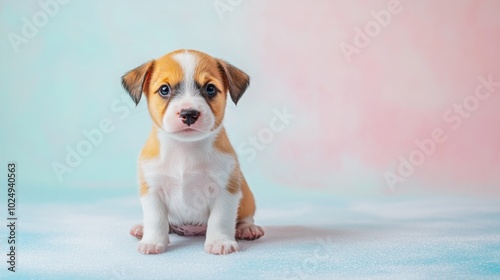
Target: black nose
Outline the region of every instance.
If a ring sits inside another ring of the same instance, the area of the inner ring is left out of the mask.
[[[187,124],[189,126],[194,123],[195,123],[199,116],[199,111],[192,109],[182,109],[180,112],[179,117],[182,119],[183,123]]]

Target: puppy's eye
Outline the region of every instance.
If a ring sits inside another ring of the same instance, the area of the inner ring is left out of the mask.
[[[210,97],[212,97],[216,95],[218,90],[217,89],[214,84],[208,84],[206,87],[206,94]]]
[[[171,90],[170,91],[170,87],[166,84],[160,87],[158,91],[161,96],[165,96],[164,97],[169,95]]]

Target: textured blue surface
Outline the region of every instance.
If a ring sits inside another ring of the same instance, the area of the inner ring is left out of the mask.
[[[459,279],[500,278],[500,205],[496,201],[476,198],[422,197],[334,198],[290,194],[286,196],[275,195],[261,198],[256,219],[266,230],[266,236],[258,241],[240,241],[241,251],[227,256],[211,256],[203,251],[203,237],[189,237],[171,236],[172,244],[164,255],[141,255],[136,250],[137,241],[128,235],[129,228],[140,221],[141,213],[138,197],[128,197],[104,200],[89,204],[38,204],[22,205],[19,224],[18,271],[15,278],[20,279],[232,279],[303,279],[366,278],[422,279],[437,278]]]

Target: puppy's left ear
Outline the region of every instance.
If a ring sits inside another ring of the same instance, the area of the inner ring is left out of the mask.
[[[250,81],[250,77],[245,73],[241,70],[234,66],[220,59],[218,60],[219,68],[224,75],[226,85],[229,90],[229,93],[234,103],[237,104],[237,103],[249,85]]]
[[[137,106],[141,98],[142,93],[146,91],[149,83],[149,79],[154,66],[154,59],[126,73],[122,78],[122,84],[131,97]]]

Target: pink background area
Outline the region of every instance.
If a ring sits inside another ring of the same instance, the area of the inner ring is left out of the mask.
[[[303,1],[271,2],[265,5],[253,6],[253,15],[259,17],[249,27],[250,38],[258,43],[258,59],[264,63],[257,91],[269,92],[269,85],[280,84],[279,95],[261,94],[262,102],[273,102],[285,99],[297,116],[286,141],[275,150],[275,154],[287,162],[278,172],[268,171],[287,184],[326,186],[337,183],[347,188],[362,182],[349,182],[348,176],[372,178],[379,184],[385,184],[384,171],[396,171],[400,155],[407,158],[416,147],[414,140],[430,138],[434,128],[444,128],[448,140],[437,145],[435,150],[405,183],[418,184],[418,188],[461,190],[467,189],[479,193],[499,192],[500,178],[500,86],[487,100],[479,101],[479,107],[454,131],[442,115],[456,103],[462,103],[467,96],[473,95],[479,76],[493,75],[495,82],[500,80],[500,1],[401,1],[402,12],[392,16],[390,21],[359,54],[353,54],[349,64],[338,45],[343,42],[353,45],[356,27],[363,29],[367,23],[374,20],[370,12],[385,9],[390,1],[310,1],[305,6]],[[317,174],[310,176],[290,176],[290,174]],[[325,174],[334,175],[326,180]]]

